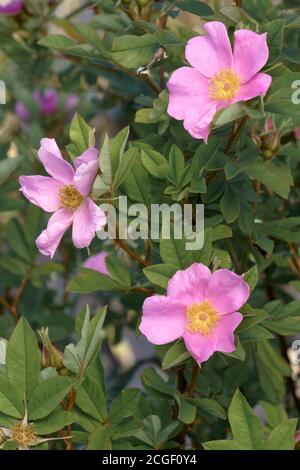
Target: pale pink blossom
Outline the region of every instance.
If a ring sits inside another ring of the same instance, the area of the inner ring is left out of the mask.
[[[109,274],[106,267],[105,261],[108,255],[109,255],[107,251],[103,251],[95,255],[90,256],[83,264],[83,267],[97,271],[103,274],[107,275]]]
[[[272,79],[271,75],[259,72],[267,62],[269,55],[267,43],[267,33],[260,34],[247,30],[239,30],[234,33],[234,45],[232,49],[225,25],[220,22],[214,21],[204,24],[205,35],[192,38],[186,45],[185,56],[191,67],[181,67],[173,73],[168,83],[169,96],[168,114],[178,120],[183,120],[185,129],[195,138],[207,141],[211,125],[216,112],[236,102],[247,101],[257,96],[266,94],[270,86]]]
[[[300,140],[300,127],[296,128],[294,130],[294,135],[297,140]]]
[[[72,225],[72,239],[76,248],[84,248],[89,246],[97,231],[101,229],[106,223],[106,217],[104,213],[92,200],[89,196],[99,167],[98,160],[98,149],[90,148],[73,161],[75,168],[63,158],[59,149],[54,139],[43,138],[39,152],[39,158],[45,169],[50,176],[21,176],[19,181],[21,186],[20,190],[30,202],[40,207],[47,212],[53,213],[49,220],[47,228],[39,236],[36,241],[36,245],[41,253],[52,258],[66,230]]]
[[[166,295],[154,295],[146,299],[143,306],[143,314],[140,329],[150,342],[157,345],[166,344],[182,337],[187,348],[199,365],[210,358],[217,351],[228,353],[235,351],[234,331],[243,319],[243,315],[237,311],[246,303],[250,293],[249,287],[242,277],[226,269],[221,269],[211,273],[208,267],[200,263],[194,263],[187,269],[178,271],[168,282]]]
[[[0,0],[0,14],[2,14],[8,16],[13,16],[18,14],[22,11],[24,4],[24,0]]]

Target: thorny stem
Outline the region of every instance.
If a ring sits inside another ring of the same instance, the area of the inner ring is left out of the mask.
[[[73,409],[75,404],[76,398],[76,391],[73,387],[69,393],[67,403],[65,407],[66,411],[71,412],[72,412]],[[72,438],[64,436],[63,435],[66,448],[66,450],[72,450],[74,449],[73,445]],[[67,428],[67,436],[71,436],[72,434],[72,425],[68,425]]]
[[[132,259],[136,261],[144,267],[146,267],[150,265],[150,263],[149,261],[142,258],[132,250],[131,249],[127,244],[123,242],[124,241],[116,237],[116,239],[114,242],[115,245],[123,249]]]
[[[0,302],[11,314],[14,318],[16,322],[18,321],[19,317],[18,308],[21,297],[27,284],[30,277],[31,272],[34,267],[33,266],[28,269],[23,278],[16,292],[16,294],[11,304],[8,304],[10,303],[6,301],[6,299],[0,296]]]

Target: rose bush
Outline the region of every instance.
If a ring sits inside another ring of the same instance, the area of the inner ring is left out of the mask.
[[[102,0],[87,2],[0,1],[0,70],[1,78],[0,135],[0,449],[30,449],[157,450],[180,449],[215,450],[291,450],[299,446],[299,417],[300,253],[299,181],[300,71],[299,53],[300,21],[297,0],[176,1],[172,0]]]

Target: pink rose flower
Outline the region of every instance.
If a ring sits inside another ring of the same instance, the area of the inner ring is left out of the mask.
[[[300,127],[296,128],[294,130],[294,135],[297,140],[300,140]]]
[[[17,101],[15,105],[15,112],[19,119],[23,121],[27,121],[30,118],[31,114],[25,104],[20,101]]]
[[[75,170],[68,162],[64,160],[54,139],[43,138],[39,152],[39,158],[50,177],[37,175],[31,176],[21,176],[19,180],[21,186],[20,190],[30,202],[40,207],[47,212],[54,213],[49,220],[47,228],[39,236],[36,241],[36,245],[41,253],[52,258],[66,230],[73,224],[72,237],[75,247],[80,248],[88,247],[95,236],[95,232],[101,229],[106,223],[106,217],[104,213],[88,196],[91,191],[98,169],[98,149],[90,148],[74,161]]]
[[[59,95],[57,91],[51,88],[47,88],[42,94],[39,90],[34,91],[33,96],[39,107],[41,113],[45,115],[49,115],[55,113],[57,109],[58,105]]]
[[[103,274],[108,275],[109,274],[107,270],[105,262],[106,258],[109,254],[105,251],[103,251],[98,254],[90,256],[83,264],[83,268],[88,268],[99,272]]]
[[[0,14],[2,14],[8,16],[13,16],[19,14],[23,8],[23,5],[24,1],[22,0],[0,0]]]
[[[215,351],[230,353],[235,350],[234,337],[233,333],[244,317],[238,310],[247,300],[250,294],[249,287],[242,277],[226,269],[221,269],[212,273],[209,268],[200,263],[194,263],[187,269],[178,271],[168,282],[167,295],[154,295],[146,299],[143,306],[143,315],[140,330],[151,343],[158,345],[166,344],[182,337],[187,348],[199,365],[210,358]]]
[[[240,30],[233,33],[235,38],[233,52],[226,28],[221,22],[214,21],[205,24],[204,28],[207,34],[193,38],[187,43],[185,54],[186,58],[192,67],[181,67],[173,73],[168,83],[168,88],[170,93],[168,109],[168,114],[178,120],[183,120],[185,129],[195,138],[207,141],[210,130],[210,126],[217,111],[237,102],[249,100],[260,95],[265,95],[271,84],[272,77],[264,73],[258,73],[268,60],[269,54],[266,38],[267,34],[259,34],[246,30]]]

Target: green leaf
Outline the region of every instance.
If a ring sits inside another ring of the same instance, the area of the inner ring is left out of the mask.
[[[264,164],[266,163],[257,163],[250,166],[247,171],[250,177],[260,182],[280,196],[287,199],[290,191],[290,189],[293,184],[293,180],[290,169],[284,165],[277,166],[272,163]]]
[[[137,69],[148,64],[159,46],[159,44],[154,36],[150,34],[145,34],[141,36],[129,35],[118,36],[114,39],[111,51],[112,59],[123,67]]]
[[[98,383],[86,377],[81,385],[77,391],[76,400],[76,405],[85,413],[89,415],[100,422],[104,423],[107,417],[106,398],[104,392]]]
[[[118,169],[123,159],[123,157],[128,139],[130,130],[128,126],[127,126],[118,133],[114,138],[110,139],[109,143],[110,151],[110,158],[111,162],[112,174],[115,176]]]
[[[108,276],[90,269],[85,268],[81,268],[80,273],[71,280],[67,287],[67,290],[73,292],[85,293],[89,293],[99,291],[108,291],[122,289],[122,285],[118,283],[114,280]]]
[[[94,130],[90,128],[83,118],[77,113],[76,113],[71,123],[70,130],[70,138],[71,142],[75,145],[78,151],[78,156],[86,150],[94,145]]]
[[[176,391],[173,387],[165,382],[165,381],[158,373],[154,368],[146,368],[142,374],[142,382],[145,387],[156,394],[163,397],[168,396],[177,396]]]
[[[65,50],[72,46],[76,45],[76,42],[69,38],[59,34],[54,34],[56,35],[51,35],[44,38],[39,41],[38,44],[42,46],[54,49],[61,50]]]
[[[176,266],[179,268],[186,268],[192,264],[192,259],[191,252],[185,249],[185,241],[182,239],[174,239],[171,235],[170,239],[161,239],[160,244],[160,255],[164,263],[170,264]]]
[[[295,446],[295,436],[298,419],[292,419],[279,424],[275,428],[270,434],[267,439],[265,449],[270,450],[294,450]]]
[[[90,435],[87,450],[111,450],[112,448],[111,432],[108,426],[104,426],[99,426],[96,431],[95,431]]]
[[[198,398],[196,399],[189,399],[189,401],[193,403],[197,408],[200,415],[206,417],[211,417],[211,416],[219,418],[225,420],[226,418],[226,414],[223,407],[217,402],[215,400],[207,398]]]
[[[275,19],[267,24],[264,29],[267,33],[267,42],[269,50],[269,56],[268,65],[272,65],[280,55],[281,49],[283,45],[283,36],[284,30],[285,20],[279,19]]]
[[[109,417],[110,422],[115,425],[121,422],[121,421],[134,415],[139,403],[141,395],[140,390],[132,388],[133,389],[127,389],[122,391],[118,397],[114,400],[110,410]]]
[[[163,370],[168,369],[177,365],[185,361],[189,358],[190,358],[190,354],[186,349],[185,344],[181,341],[179,341],[172,345],[165,354],[163,358],[162,364],[162,368]]]
[[[29,395],[37,385],[39,376],[41,356],[38,346],[37,340],[33,331],[24,317],[22,317],[19,321],[8,343],[7,352],[7,373],[9,379],[15,388],[22,400],[26,394],[27,398]]]
[[[173,265],[169,264],[156,264],[143,269],[143,271],[145,275],[152,283],[161,287],[165,289],[167,286],[168,282],[172,276],[176,273],[177,269],[177,267]]]
[[[30,420],[36,420],[41,419],[49,415],[62,401],[66,396],[72,387],[73,381],[71,378],[58,376],[42,381],[33,391],[30,396],[28,407],[28,414]]]
[[[223,216],[225,220],[229,224],[234,222],[238,217],[240,212],[240,198],[236,192],[228,185],[222,198],[220,202],[220,208]]]
[[[185,424],[190,424],[194,422],[196,417],[197,410],[196,406],[191,404],[185,400],[181,399],[180,401],[178,417],[178,420],[184,423]]]
[[[135,148],[130,148],[130,149],[126,151],[120,160],[119,165],[116,172],[113,184],[114,190],[118,189],[121,184],[126,180],[127,176],[135,162],[138,156],[138,150]]]
[[[165,157],[161,154],[155,150],[146,147],[142,149],[141,155],[141,159],[144,166],[147,171],[152,175],[158,178],[165,179],[165,174],[161,171],[160,167],[167,164],[167,161]]]
[[[182,0],[176,4],[176,7],[184,11],[200,16],[207,16],[212,15],[215,13],[213,11],[208,5],[201,1],[197,0]]]
[[[255,265],[247,271],[244,275],[243,278],[245,282],[249,285],[250,291],[251,292],[253,292],[256,286],[259,279],[259,275],[257,265]]]
[[[243,448],[251,450],[260,448],[263,438],[263,429],[259,419],[254,413],[244,397],[238,389],[234,395],[230,405],[228,415],[231,428],[234,438]]]
[[[246,115],[246,111],[242,103],[235,103],[226,108],[225,109],[218,112],[214,120],[215,127],[219,127],[229,123],[238,119]]]
[[[5,159],[0,161],[0,185],[4,183],[12,174],[17,168],[20,164],[22,160],[22,157],[14,157],[16,158]]]
[[[141,159],[139,154],[135,159],[135,164],[131,166],[130,170],[127,174],[126,178],[123,182],[121,188],[123,192],[127,195],[132,202],[141,203],[148,207],[150,203],[150,188],[149,177],[142,164]]]
[[[106,258],[105,263],[111,277],[120,284],[126,287],[130,287],[131,285],[131,280],[130,273],[127,266],[123,263],[121,259],[114,255],[110,255]]]
[[[15,418],[19,418],[23,417],[24,413],[24,406],[19,396],[16,392],[14,388],[9,381],[4,375],[0,374],[0,408],[1,412],[6,414]]]
[[[38,435],[42,436],[51,434],[61,430],[65,427],[76,422],[76,415],[70,412],[66,411],[62,409],[58,409],[49,415],[42,419],[38,420],[34,422],[34,428]]]
[[[243,446],[242,446],[235,440],[217,440],[215,441],[210,441],[203,443],[203,446],[205,450],[244,450]]]

